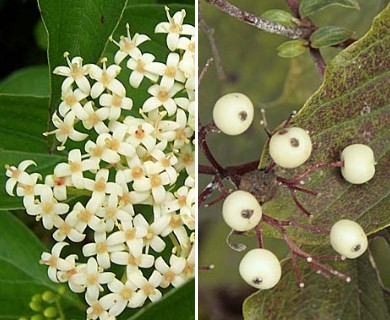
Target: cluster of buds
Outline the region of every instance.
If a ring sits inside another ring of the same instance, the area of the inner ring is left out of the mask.
[[[30,167],[37,164],[31,160],[22,161],[18,166],[8,165],[6,189],[9,194],[21,197],[27,213],[43,223],[44,228],[53,231],[54,245],[50,253],[44,251],[40,262],[48,266],[48,275],[53,282],[66,283],[73,292],[83,293],[89,306],[86,312],[88,319],[115,319],[126,307],[135,308],[143,306],[146,300],[156,301],[163,296],[159,288],[178,287],[194,275],[195,181],[194,155],[195,107],[195,27],[184,23],[185,10],[178,11],[172,16],[166,7],[168,22],[161,22],[155,28],[155,33],[167,33],[166,44],[169,52],[164,63],[155,61],[154,54],[142,52],[139,46],[150,39],[147,35],[135,33],[132,38],[127,24],[127,34],[118,40],[110,39],[118,48],[112,65],[105,57],[100,60],[101,65],[83,64],[82,57],[69,58],[69,53],[64,54],[68,65],[55,68],[54,74],[66,77],[62,84],[62,101],[51,119],[55,129],[45,135],[54,134],[59,143],[58,150],[66,150],[67,140],[75,141],[78,147],[67,151],[67,160],[56,165],[52,174],[43,177],[38,173],[28,173]],[[128,85],[139,90],[142,81],[149,84],[143,105],[136,106],[126,93]],[[122,63],[131,71],[125,83],[120,77]],[[77,247],[81,246],[82,258],[73,253]]]

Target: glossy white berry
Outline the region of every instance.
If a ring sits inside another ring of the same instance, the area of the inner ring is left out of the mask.
[[[371,180],[375,173],[375,163],[374,154],[372,150],[369,146],[361,144],[354,144],[350,145],[343,150],[341,154],[341,159],[344,163],[343,167],[341,167],[341,172],[344,179],[353,184],[361,184]]]
[[[251,193],[244,191],[239,190],[230,194],[224,201],[222,211],[225,222],[233,229],[239,231],[245,231],[249,230],[253,228],[260,222],[262,214],[262,209],[259,203],[255,197]]]
[[[213,111],[213,119],[217,127],[224,133],[228,135],[238,135],[242,133],[248,129],[251,124],[253,120],[254,114],[254,109],[253,105],[251,101],[246,95],[239,93],[230,93],[223,96],[215,103]]]
[[[275,163],[281,167],[286,168],[295,168],[301,165],[310,157],[312,149],[312,144],[311,139],[307,131],[301,128],[295,127],[285,128],[273,134],[270,140],[269,147],[269,151],[272,158]]]
[[[353,259],[358,257],[364,253],[367,249],[368,243],[367,237],[362,227],[356,222],[351,220],[344,219],[335,223],[332,227],[330,233],[330,241],[332,246],[335,251],[347,258]]]
[[[264,249],[257,248],[259,249],[254,249],[246,253],[246,254],[241,261],[239,267],[239,272],[242,278],[250,285],[256,288],[261,289],[269,289],[275,286],[279,281],[281,277],[282,272],[280,263],[278,259],[271,251]]]

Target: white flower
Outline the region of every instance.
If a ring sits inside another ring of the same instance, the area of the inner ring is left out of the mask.
[[[26,210],[29,215],[37,216],[38,219],[42,218],[43,225],[46,229],[51,230],[54,225],[54,220],[56,216],[67,213],[69,209],[69,205],[64,203],[58,203],[54,197],[53,198],[53,193],[51,188],[47,186],[43,186],[41,192],[40,199],[41,199],[39,203],[27,207]]]
[[[102,297],[98,300],[98,297],[90,297],[86,294],[86,301],[90,307],[88,307],[86,311],[87,315],[87,319],[91,319],[110,320],[115,320],[115,317],[109,314],[107,310],[109,310],[115,303],[115,297],[112,295],[106,295]]]
[[[106,230],[108,231],[112,231],[114,227],[118,222],[118,220],[121,221],[128,221],[132,219],[132,215],[118,207],[118,196],[114,194],[111,194],[107,199],[107,203],[97,211],[97,215],[100,217],[104,218],[104,219],[106,226]]]
[[[160,85],[168,90],[172,88],[175,80],[184,83],[186,79],[183,72],[179,69],[180,55],[177,53],[170,53],[167,58],[166,64],[158,62],[153,62],[144,68],[148,71],[155,73],[163,77],[160,82]]]
[[[88,94],[79,89],[73,90],[70,87],[67,91],[63,92],[62,93],[61,102],[58,109],[61,116],[64,117],[67,113],[71,111],[75,113],[76,117],[79,119],[83,119],[87,117],[87,115],[80,102],[88,96]]]
[[[146,252],[148,252],[149,245],[155,252],[161,252],[165,249],[166,244],[159,236],[169,223],[171,217],[163,216],[159,218],[155,219],[153,223],[149,225],[145,218],[140,214],[136,215],[133,221],[135,228],[143,228],[148,230],[148,232],[143,239],[146,246]]]
[[[191,55],[195,56],[196,52],[196,40],[195,36],[192,36],[190,39],[186,37],[180,37],[178,42],[177,49],[180,49],[185,51],[183,56],[186,56]]]
[[[168,116],[172,116],[176,111],[177,107],[176,103],[173,98],[183,87],[181,84],[176,83],[169,89],[156,84],[149,87],[148,91],[152,96],[145,101],[142,107],[143,112],[149,112],[163,106],[166,111],[168,112]]]
[[[97,82],[93,84],[91,91],[91,97],[95,99],[102,94],[105,89],[108,89],[117,95],[123,97],[126,93],[126,89],[120,81],[115,78],[120,72],[121,68],[117,65],[111,65],[107,68],[106,66],[107,58],[102,58],[101,61],[103,65],[103,69],[95,65],[90,65],[90,74],[91,78],[96,80]]]
[[[65,52],[64,55],[65,58],[69,67],[65,67],[61,66],[54,69],[53,73],[59,75],[67,77],[62,84],[62,91],[65,92],[69,89],[75,81],[77,85],[85,94],[89,94],[90,90],[90,84],[86,76],[88,75],[89,65],[83,66],[82,63],[83,59],[80,57],[74,57],[70,62],[69,57],[69,52]]]
[[[72,282],[69,282],[70,286],[74,284],[76,290],[81,289],[84,291],[86,288],[86,298],[93,300],[98,298],[100,290],[103,290],[101,284],[105,284],[110,282],[115,278],[115,274],[110,272],[100,272],[98,265],[95,259],[92,257],[87,260],[86,268],[84,268],[72,276]],[[72,292],[73,290],[71,286]]]
[[[184,9],[175,13],[171,18],[168,7],[165,7],[166,12],[168,20],[168,22],[162,22],[158,24],[155,28],[155,33],[168,33],[166,41],[168,48],[172,51],[176,50],[178,45],[180,35],[195,35],[195,30],[194,26],[186,24],[183,25],[183,23],[186,13]]]
[[[148,297],[152,302],[159,300],[162,296],[161,292],[157,288],[160,284],[162,277],[160,273],[154,270],[148,281],[144,276],[141,271],[137,270],[128,275],[128,279],[133,283],[140,289],[134,295],[132,299],[129,304],[130,307],[138,307],[142,306]]]
[[[152,125],[142,120],[136,118],[130,117],[126,117],[124,123],[128,126],[128,130],[129,136],[126,140],[130,143],[136,148],[139,144],[143,145],[149,150],[154,147],[156,143],[156,138],[153,136],[155,129]]]
[[[98,263],[102,268],[107,269],[111,267],[110,258],[110,253],[119,251],[123,251],[125,248],[124,243],[125,239],[123,233],[119,232],[113,232],[110,236],[106,237],[106,232],[95,232],[94,235],[95,243],[89,243],[83,246],[83,249],[82,249],[84,256],[88,257],[96,254]]]
[[[108,182],[109,173],[109,169],[101,169],[96,173],[95,180],[85,178],[85,189],[92,191],[91,199],[97,203],[102,204],[105,199],[106,194],[110,194],[121,195],[123,192],[122,188],[117,184],[112,182]]]
[[[109,312],[112,316],[117,316],[122,313],[122,312],[126,307],[132,299],[134,295],[137,288],[129,279],[124,283],[114,278],[114,280],[108,283],[108,288],[113,293],[108,295],[108,296],[112,295],[115,301],[114,305],[110,307]]]
[[[155,56],[149,53],[146,53],[141,56],[136,58],[130,58],[127,63],[127,67],[132,71],[130,75],[129,82],[132,87],[138,88],[144,77],[146,77],[152,81],[155,82],[158,80],[159,76],[152,72],[146,70],[148,65],[154,62]]]
[[[101,232],[106,230],[106,227],[104,221],[100,219],[95,215],[101,205],[90,199],[85,207],[79,201],[75,204],[72,211],[68,215],[66,219],[72,225],[81,233],[83,233],[87,226],[93,230]]]
[[[166,190],[165,190],[164,186],[170,184],[170,178],[167,172],[162,172],[160,173],[152,168],[151,166],[148,166],[147,170],[147,176],[141,177],[133,182],[133,186],[134,190],[142,192],[148,191],[150,190],[153,197],[155,203],[160,203],[164,201],[165,197]]]
[[[190,242],[190,240],[186,230],[184,226],[183,227],[183,222],[181,216],[177,214],[172,213],[168,215],[170,218],[169,224],[167,226],[161,233],[161,235],[165,237],[169,235],[173,231],[175,235],[179,242],[181,246],[185,248],[189,246]]]
[[[81,153],[79,149],[74,149],[69,152],[68,157],[68,163],[60,163],[54,168],[54,172],[55,176],[60,177],[65,177],[70,176],[71,180],[73,184],[76,188],[81,189],[84,187],[84,182],[83,171],[94,171],[98,169],[97,163],[89,159],[82,160]]]
[[[177,157],[172,153],[165,153],[159,149],[158,148],[154,148],[150,153],[150,157],[151,155],[161,166],[161,171],[165,171],[168,175],[170,180],[170,184],[174,184],[176,182],[178,175],[178,173],[174,167],[173,167],[178,161]],[[146,161],[145,164],[146,166]]]
[[[195,173],[195,155],[191,145],[189,144],[185,144],[180,150],[178,155],[178,159],[179,161],[175,166],[176,170],[179,172],[185,168],[186,172],[190,175]]]
[[[138,204],[146,203],[146,201],[150,196],[150,192],[145,192],[129,191],[128,182],[132,181],[133,177],[131,175],[132,170],[128,169],[123,170],[118,170],[115,178],[115,182],[121,186],[123,190],[123,194],[119,198],[119,208],[134,217],[135,213],[133,205]]]
[[[103,133],[98,136],[97,141],[97,145],[101,145],[105,144],[106,148],[112,151],[112,161],[116,160],[115,162],[111,162],[107,161],[107,162],[112,163],[117,163],[120,159],[119,155],[123,155],[127,157],[131,157],[135,155],[135,149],[134,145],[126,141],[126,135],[129,128],[125,125],[120,123],[111,131],[113,131],[112,135],[108,133]]]
[[[44,133],[44,135],[55,134],[57,140],[61,142],[61,147],[57,148],[61,151],[63,148],[63,146],[66,142],[68,138],[75,141],[81,141],[88,137],[88,135],[77,131],[74,129],[75,119],[76,114],[72,113],[67,113],[63,120],[56,114],[58,113],[53,113],[52,120],[53,124],[58,129],[52,130],[54,131]]]
[[[107,108],[100,108],[96,110],[93,108],[94,104],[91,100],[84,105],[84,109],[87,115],[87,118],[82,120],[83,126],[87,129],[89,130],[93,128],[98,133],[108,132],[109,130],[105,123],[104,124],[104,120],[108,119],[108,118],[110,114],[110,110]]]
[[[186,260],[186,265],[184,269],[184,275],[185,275],[187,279],[194,277],[195,271],[195,247],[193,244],[192,246],[188,256]]]
[[[131,110],[133,105],[133,100],[127,97],[123,97],[113,94],[114,95],[108,94],[102,94],[99,99],[99,102],[101,106],[105,107],[109,110],[109,114],[108,119],[111,120],[116,120],[120,118],[121,112],[122,109],[127,110]]]
[[[57,271],[68,271],[76,267],[74,261],[75,255],[70,256],[66,259],[60,258],[61,250],[69,243],[63,242],[57,242],[53,247],[51,253],[44,252],[42,253],[40,263],[44,264],[49,266],[48,271],[48,275],[50,279],[54,282],[59,282],[57,275]]]
[[[160,272],[163,277],[159,287],[166,288],[171,284],[175,287],[178,287],[183,284],[186,280],[183,274],[186,264],[186,260],[182,257],[178,257],[172,254],[169,260],[170,266],[167,264],[161,256],[156,259],[155,264],[156,270]]]
[[[188,126],[186,113],[182,110],[178,108],[176,115],[176,122],[178,126],[175,130],[174,145],[172,146],[176,149],[181,149],[185,144],[189,144],[190,142],[189,138],[194,134],[194,131]]]
[[[56,216],[54,220],[54,226],[58,229],[53,233],[53,238],[57,241],[62,241],[66,239],[66,237],[70,239],[71,241],[75,242],[79,242],[83,241],[86,236],[85,234],[79,232],[72,223],[73,223],[72,218],[69,218],[69,214],[64,221],[61,217],[57,216]]]
[[[173,140],[175,134],[175,130],[178,126],[177,122],[170,120],[163,120],[167,114],[166,110],[160,111],[157,109],[151,111],[146,115],[140,110],[146,122],[150,123],[154,128],[154,134],[156,138],[165,144],[169,141]],[[163,150],[167,147],[164,147],[159,149]]]
[[[101,135],[99,135],[97,140],[96,143],[95,143],[91,141],[87,141],[85,145],[85,151],[90,155],[90,159],[94,161],[98,164],[99,164],[101,160],[102,160],[108,163],[114,164],[119,162],[120,161],[120,157],[117,152],[114,151],[110,149],[106,142],[106,139],[102,138],[101,137],[100,139]]]
[[[24,171],[30,166],[33,165],[37,166],[35,162],[31,160],[24,160],[19,164],[17,168],[14,166],[6,165],[6,176],[10,178],[6,181],[6,190],[9,195],[14,196],[13,191],[17,183],[19,183],[27,185],[31,185],[32,184],[31,175]]]
[[[45,185],[49,186],[53,189],[53,193],[55,198],[60,201],[67,200],[67,187],[69,186],[73,186],[73,184],[70,178],[70,176],[66,177],[58,177],[54,175],[49,175],[45,177]]]
[[[115,55],[114,62],[119,65],[127,56],[137,58],[142,55],[141,51],[139,50],[138,46],[144,42],[150,40],[150,39],[147,35],[135,33],[132,39],[130,32],[130,27],[128,23],[126,25],[127,33],[127,37],[121,36],[119,43],[114,40],[110,36],[110,40],[114,42],[119,48]]]

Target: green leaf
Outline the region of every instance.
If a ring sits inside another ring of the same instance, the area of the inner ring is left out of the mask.
[[[385,320],[390,318],[390,313],[386,306],[385,294],[377,280],[376,274],[369,261],[368,253],[357,259],[332,263],[335,269],[349,275],[352,280],[349,284],[333,275],[328,281],[316,273],[307,262],[301,259],[298,263],[301,272],[304,278],[305,288],[299,288],[289,259],[283,263],[283,274],[281,280],[275,288],[267,291],[259,291],[245,300],[243,307],[244,319],[251,320],[276,319],[321,319],[334,320],[338,319],[347,320],[363,320],[368,319]],[[335,254],[325,248],[318,247],[314,248],[305,248],[307,252],[311,252],[315,255],[324,255]]]
[[[390,225],[390,140],[390,89],[389,82],[390,70],[389,65],[390,53],[387,49],[390,45],[390,5],[374,20],[371,30],[361,39],[336,56],[327,66],[324,82],[316,93],[311,97],[293,120],[290,126],[299,126],[310,131],[314,146],[311,157],[307,163],[296,170],[276,169],[276,174],[283,177],[293,177],[302,172],[315,163],[329,163],[338,161],[340,152],[347,146],[354,143],[367,144],[373,149],[377,163],[375,177],[364,185],[351,185],[343,179],[338,168],[321,170],[311,174],[304,187],[318,192],[318,196],[296,193],[300,201],[315,217],[309,221],[293,202],[289,191],[285,188],[278,188],[278,195],[263,206],[264,212],[280,219],[292,219],[305,223],[330,228],[333,223],[343,218],[354,220],[361,224],[368,236]],[[291,228],[290,235],[301,243],[313,244],[327,243],[327,237]],[[267,148],[264,148],[260,166],[265,167],[270,161]],[[268,229],[269,235],[277,236]]]
[[[43,97],[21,96],[0,94],[0,112],[2,116],[0,118],[0,148],[11,150],[15,150],[28,152],[47,153],[47,139],[41,134],[47,130],[47,121],[48,115],[47,111],[48,97]]]
[[[326,47],[339,44],[349,39],[352,34],[352,32],[346,28],[330,26],[325,26],[327,27],[322,27],[316,30],[310,37],[310,43],[311,47],[316,48]]]
[[[49,70],[53,71],[55,67],[67,65],[63,55],[66,51],[70,53],[70,58],[80,56],[84,59],[84,63],[96,63],[101,56],[110,36],[116,27],[128,0],[107,1],[103,0],[85,0],[81,1],[75,0],[54,1],[48,0],[38,0],[38,3],[44,23],[48,33],[48,50]],[[50,75],[51,90],[50,105],[49,110],[55,110],[60,102],[61,92],[61,85],[64,78],[60,76]]]
[[[0,299],[1,303],[0,314],[0,318],[9,319],[17,319],[23,316],[31,316],[36,313],[29,309],[28,305],[32,296],[37,293],[42,293],[46,290],[56,291],[59,286],[51,282],[47,275],[47,267],[38,263],[42,252],[47,250],[31,231],[22,223],[10,213],[4,211],[0,213]],[[76,296],[68,293],[66,296],[65,308],[72,308],[72,316],[82,318],[82,313],[80,313],[80,302]]]
[[[48,174],[52,174],[55,165],[61,161],[67,160],[64,157],[60,156],[45,154],[41,154],[33,152],[14,151],[6,150],[0,148],[0,210],[7,210],[24,209],[22,202],[22,199],[16,196],[12,197],[7,194],[4,187],[7,179],[8,179],[5,174],[5,165],[12,165],[17,166],[21,162],[25,160],[32,160],[36,162],[37,166],[33,166],[26,171],[31,172],[39,172],[43,177]],[[2,214],[0,211],[0,215]]]
[[[289,27],[294,27],[298,26],[294,23],[294,18],[290,13],[283,10],[277,9],[272,9],[264,12],[261,16],[263,19]]]
[[[182,286],[172,290],[168,293],[164,294],[161,300],[156,303],[149,304],[144,308],[134,315],[125,319],[130,320],[153,319],[171,319],[173,318],[183,320],[190,320],[195,319],[195,307],[194,303],[195,299],[195,281],[191,280]]]
[[[303,0],[300,2],[300,6],[299,8],[301,16],[305,17],[317,12],[330,6],[335,5],[347,8],[358,9],[360,8],[359,5],[358,1],[354,0]]]
[[[36,97],[49,97],[49,72],[47,66],[33,66],[22,69],[16,71],[9,76],[0,83],[0,93],[4,94],[13,95],[28,95]]]
[[[288,41],[283,43],[277,47],[277,53],[280,57],[285,58],[292,58],[298,56],[302,54],[306,51],[307,47],[306,45],[306,41],[304,40],[298,39],[300,40],[294,40]]]

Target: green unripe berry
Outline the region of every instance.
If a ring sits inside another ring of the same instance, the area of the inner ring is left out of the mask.
[[[52,306],[47,308],[46,308],[43,313],[44,316],[48,318],[51,318],[55,317],[58,313],[58,311],[56,307]]]

